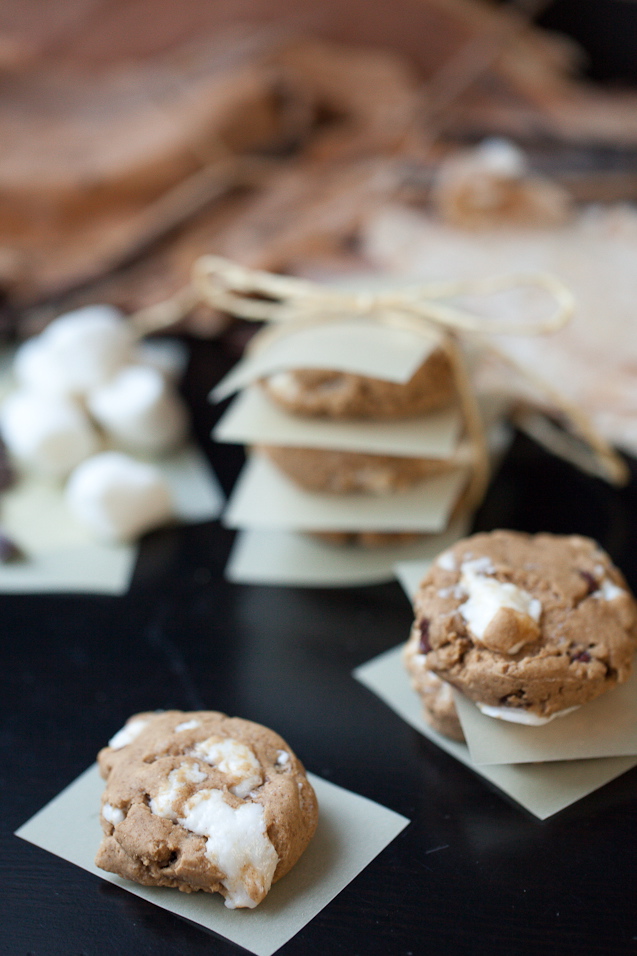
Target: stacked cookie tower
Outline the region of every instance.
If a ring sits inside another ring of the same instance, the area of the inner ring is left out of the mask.
[[[379,379],[330,370],[289,370],[276,373],[261,381],[261,386],[268,398],[290,415],[336,421],[396,422],[449,406],[454,398],[453,378],[447,357],[440,349],[435,349],[405,385]],[[448,459],[390,455],[338,449],[262,444],[257,448],[300,488],[311,492],[386,495],[407,490],[420,482],[450,470]],[[416,537],[418,532],[362,530],[312,532],[334,543],[354,542],[369,546]]]
[[[440,343],[409,331],[358,321],[302,330],[280,339],[274,346],[247,358],[215,391],[217,398],[240,386],[245,389],[217,426],[213,437],[221,441],[244,441],[253,452],[232,496],[225,517],[226,524],[244,529],[310,534],[331,544],[382,545],[413,542],[445,530],[469,479],[469,455],[463,440],[463,421],[452,363]],[[334,365],[321,363],[326,342]]]
[[[536,727],[566,715],[629,678],[637,642],[637,606],[623,576],[595,541],[576,535],[528,534],[511,531],[496,531],[462,540],[436,558],[415,598],[415,622],[403,655],[415,690],[421,697],[425,720],[436,731],[457,740],[465,739],[456,705],[466,697],[485,715],[502,721]],[[454,700],[452,687],[463,696]]]

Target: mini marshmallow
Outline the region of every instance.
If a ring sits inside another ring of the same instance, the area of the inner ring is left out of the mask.
[[[528,168],[526,158],[523,152],[512,142],[503,138],[494,137],[483,140],[475,150],[472,157],[476,170],[483,169],[487,172],[507,178],[520,178],[527,172]]]
[[[171,492],[159,469],[148,463],[140,462],[120,452],[110,451],[93,456],[78,466],[69,478],[65,494],[67,505],[72,514],[100,539],[111,542],[132,540],[143,533],[166,522],[174,513]]]
[[[0,412],[0,428],[4,442],[11,453],[26,465],[42,473],[55,477],[65,477],[83,460],[97,452],[100,446],[99,436],[83,410],[71,400],[62,396],[46,395],[25,390],[15,392],[7,398]]]
[[[174,447],[186,437],[188,422],[185,406],[175,389],[157,369],[140,365],[130,365],[122,369],[108,382],[90,392],[87,398],[87,405],[94,418],[116,442],[131,450],[152,454],[162,453]]]
[[[134,337],[131,327],[123,320],[120,311],[108,305],[93,305],[70,312],[54,320],[40,336],[27,342],[17,350],[14,362],[14,373],[18,382],[28,388],[49,393],[61,393],[71,395],[82,395],[89,389],[109,379],[133,355]]]

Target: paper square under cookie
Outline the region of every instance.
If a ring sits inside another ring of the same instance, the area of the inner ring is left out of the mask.
[[[462,416],[457,408],[451,407],[417,417],[395,421],[347,421],[297,416],[286,413],[269,400],[257,385],[243,391],[234,401],[213,431],[213,439],[223,442],[278,445],[296,447],[320,448],[389,455],[442,459],[449,459],[456,452],[462,427]]]
[[[93,862],[102,834],[99,819],[101,795],[104,787],[97,765],[93,765],[17,831],[16,835],[131,893],[219,934],[259,956],[270,956],[309,922],[409,824],[406,818],[369,800],[312,775],[308,775],[318,797],[320,813],[317,831],[307,850],[291,871],[273,886],[265,900],[254,910],[227,909],[218,894],[196,893],[186,894],[170,888],[145,887],[98,869]]]
[[[32,476],[23,479],[3,494],[2,530],[28,555],[26,560],[0,565],[0,593],[26,593],[81,592],[119,595],[128,591],[138,552],[137,544],[101,544],[74,520],[66,508],[60,484]],[[210,467],[201,452],[193,446],[189,446],[156,463],[173,491],[177,521],[194,522],[214,519],[219,513],[223,504],[223,493]]]
[[[437,338],[431,336],[362,318],[354,319],[344,314],[337,322],[334,316],[326,316],[326,322],[295,330],[291,334],[282,336],[261,350],[250,353],[238,363],[210,393],[214,401],[219,401],[264,376],[286,369],[331,369],[405,384],[437,346]]]
[[[438,553],[448,547],[465,534],[468,518],[464,517],[451,523],[442,534],[430,535],[415,543],[372,548],[332,545],[301,533],[262,529],[248,529],[239,531],[225,570],[226,577],[235,583],[264,584],[290,586],[337,587],[368,585],[393,580],[393,569],[398,558],[428,567]]]
[[[382,495],[364,494],[342,495],[305,491],[296,486],[262,455],[252,454],[240,475],[223,518],[223,523],[230,527],[275,528],[280,530],[345,531],[417,531],[425,533],[438,533],[446,528],[452,509],[467,479],[466,469],[457,469],[426,480],[405,491]]]
[[[537,727],[517,724],[483,715],[471,700],[454,691],[454,699],[472,760],[476,764],[505,764],[637,755],[637,674],[634,663],[632,676],[625,683],[615,687],[570,713]]]
[[[467,746],[438,734],[423,720],[419,696],[411,688],[409,678],[403,664],[401,645],[371,660],[354,671],[354,676],[372,691],[409,724],[438,746],[493,784],[538,818],[545,819],[572,804],[637,765],[637,757],[630,756],[505,765],[477,765],[472,762]]]

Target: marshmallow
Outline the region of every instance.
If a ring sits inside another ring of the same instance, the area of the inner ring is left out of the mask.
[[[29,467],[54,477],[64,477],[83,460],[98,451],[100,444],[99,436],[82,409],[71,400],[62,396],[46,395],[25,390],[15,392],[7,398],[0,412],[0,427],[5,444],[11,453]]]
[[[568,715],[578,709],[578,705],[567,708],[556,712],[546,717],[536,714],[521,707],[505,706],[491,706],[476,701],[476,705],[481,712],[487,716],[497,719],[519,724],[530,726],[541,726],[559,717]]]
[[[528,170],[526,158],[523,152],[512,142],[503,138],[494,137],[483,140],[473,153],[472,157],[476,171],[480,170],[507,178],[515,179],[520,178],[526,174]]]
[[[151,464],[140,462],[120,452],[111,451],[96,455],[79,465],[70,476],[65,493],[67,505],[72,514],[99,538],[110,542],[131,540],[145,532],[166,522],[174,513],[174,509],[170,489],[157,468]]]
[[[95,305],[79,309],[61,316],[50,324],[39,337],[28,341],[17,350],[14,362],[14,373],[18,382],[24,386],[34,390],[72,395],[82,395],[89,389],[111,377],[133,354],[134,334],[117,309],[106,305]]]
[[[188,423],[186,409],[180,397],[174,388],[157,369],[141,365],[131,365],[122,369],[108,382],[90,392],[87,397],[87,405],[94,418],[115,441],[129,449],[149,454],[161,453],[173,447],[185,438]]]

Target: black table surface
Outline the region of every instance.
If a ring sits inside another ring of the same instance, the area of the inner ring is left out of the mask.
[[[233,533],[213,523],[152,532],[144,541],[130,591],[125,597],[64,595],[6,596],[2,597],[3,708],[0,734],[2,914],[0,954],[30,956],[229,956],[243,950],[16,838],[12,832],[93,762],[96,752],[132,712],[157,708],[216,709],[266,724],[284,735],[312,772],[407,816],[412,822],[349,886],[280,951],[284,956],[327,954],[406,956],[469,954],[625,954],[637,952],[637,768],[542,823],[413,730],[350,675],[353,668],[406,639],[412,618],[408,601],[397,583],[348,589],[310,589],[232,585],[221,576]],[[475,529],[501,527],[592,535],[599,540],[637,588],[637,483],[619,491],[578,473],[519,435],[476,518]],[[218,411],[205,402],[206,391],[229,363],[228,353],[215,344],[197,343],[185,384],[197,434],[227,491],[241,464],[240,449],[212,446],[207,433]]]

